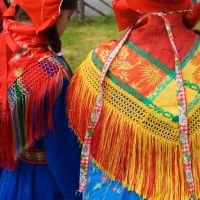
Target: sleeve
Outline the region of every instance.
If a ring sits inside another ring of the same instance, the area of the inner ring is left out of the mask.
[[[47,158],[49,167],[56,180],[58,186],[64,195],[67,200],[77,200],[82,199],[80,195],[76,195],[76,191],[78,190],[79,182],[80,157],[81,150],[77,138],[73,132],[69,127],[66,112],[65,100],[66,96],[66,91],[69,81],[65,78],[62,91],[55,103],[54,112],[54,125],[55,131],[47,134],[44,139],[44,144]]]

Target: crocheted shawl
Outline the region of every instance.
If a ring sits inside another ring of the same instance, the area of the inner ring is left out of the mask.
[[[131,37],[137,37],[136,31],[123,46],[111,66],[103,85],[104,96],[103,99],[103,108],[99,122],[93,134],[91,146],[91,154],[96,164],[110,177],[123,183],[124,187],[143,195],[149,199],[189,199],[189,194],[187,188],[187,183],[185,177],[182,149],[180,143],[177,101],[175,71],[160,60],[134,43]],[[116,44],[116,41],[109,41],[101,45],[89,54],[87,58],[81,65],[74,76],[68,89],[67,102],[67,109],[70,123],[80,140],[83,141],[84,137],[98,93],[100,75],[103,64],[113,48]],[[184,81],[186,89],[189,114],[189,120],[190,140],[192,155],[192,161],[195,189],[196,194],[200,197],[200,142],[199,138],[200,130],[200,81],[199,77],[200,65],[200,40],[196,39],[190,49],[182,58],[182,62]]]

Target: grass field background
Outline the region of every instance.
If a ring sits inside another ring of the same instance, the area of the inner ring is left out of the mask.
[[[112,38],[119,38],[120,34],[117,28],[115,20],[113,16],[102,17],[94,16],[95,17],[90,17],[91,20],[86,20],[86,22],[80,22],[76,17],[72,19],[72,20],[69,26],[65,32],[62,37],[63,48],[63,52],[64,56],[68,62],[73,71],[77,70],[76,69],[80,64],[86,57],[89,52],[99,44],[100,44],[105,41]],[[200,30],[200,22],[197,26]]]
[[[64,56],[68,62],[73,71],[77,70],[76,69],[92,49],[99,44],[109,39],[114,38],[118,38],[120,34],[118,31],[115,21],[113,16],[101,17],[95,17],[91,17],[91,21],[81,22],[76,18],[72,19],[72,20],[69,26],[65,32],[62,37],[63,48],[63,52]]]

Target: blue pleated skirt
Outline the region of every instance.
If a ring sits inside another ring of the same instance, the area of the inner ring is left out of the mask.
[[[2,170],[2,173],[0,179],[0,200],[64,200],[64,197],[60,191],[53,176],[49,170],[48,165],[35,165],[26,163],[20,160],[18,168],[14,171]]]

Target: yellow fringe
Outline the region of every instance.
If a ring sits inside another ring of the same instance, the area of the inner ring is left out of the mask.
[[[151,200],[188,200],[189,198],[185,176],[182,151],[181,146],[175,142],[172,142],[162,138],[148,132],[142,127],[140,127],[128,118],[123,116],[118,110],[104,99],[103,104],[103,108],[100,120],[95,130],[92,141],[91,148],[91,154],[97,165],[112,179],[122,182],[125,187],[132,191],[136,191],[137,193],[146,197]],[[84,70],[89,67],[91,60],[89,56],[87,59],[78,70],[76,74],[73,78],[69,87],[67,97],[67,107],[70,124],[77,133],[82,142],[91,114],[92,109],[94,106],[97,95],[97,89],[93,83],[84,74]],[[195,192],[196,198],[200,196],[200,144],[198,134],[193,134],[191,138],[191,142],[193,157],[193,170],[195,186]]]

